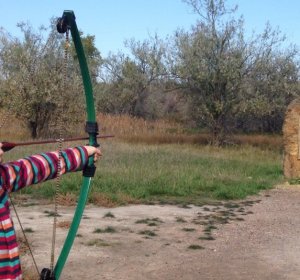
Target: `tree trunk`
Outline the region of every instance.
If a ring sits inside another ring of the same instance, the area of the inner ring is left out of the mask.
[[[224,145],[225,141],[227,137],[226,132],[226,119],[225,115],[220,115],[215,121],[212,128],[212,145],[216,146],[220,146]]]
[[[37,122],[33,121],[29,121],[29,126],[28,124],[31,133],[31,137],[34,139],[37,138]]]

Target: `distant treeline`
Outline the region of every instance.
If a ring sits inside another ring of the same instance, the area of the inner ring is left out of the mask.
[[[155,35],[141,42],[131,38],[125,42],[126,53],[112,53],[104,58],[95,46],[95,36],[82,36],[94,85],[98,113],[125,114],[146,119],[171,119],[182,123],[189,130],[205,130],[211,134],[211,142],[216,145],[222,145],[232,133],[239,132],[280,133],[286,108],[291,101],[299,96],[299,52],[296,46],[287,46],[285,36],[278,30],[266,24],[264,31],[249,38],[245,36],[243,19],[235,17],[236,8],[228,8],[224,0],[184,0],[199,17],[197,22],[188,30],[179,29],[167,38],[160,38]],[[71,44],[67,69],[68,88],[63,85],[65,63],[63,58],[64,40],[54,29],[55,25],[53,19],[50,32],[43,30],[36,32],[29,25],[20,24],[24,35],[24,39],[15,39],[0,29],[0,60],[1,106],[8,107],[19,117],[26,121],[34,137],[45,134],[55,134],[58,113],[64,109],[64,119],[78,122],[84,118],[83,109],[77,110],[78,104],[83,104],[79,93],[81,84],[75,53]],[[11,99],[14,95],[13,107]]]

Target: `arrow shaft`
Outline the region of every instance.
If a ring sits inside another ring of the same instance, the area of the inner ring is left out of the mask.
[[[89,140],[89,137],[73,137],[75,138],[56,139],[51,139],[38,141],[20,142],[14,143],[16,142],[2,142],[2,147],[1,149],[5,152],[10,150],[18,146],[22,146],[37,145],[42,144],[55,143],[60,141],[65,142],[69,142],[83,140]],[[99,138],[103,139],[107,138],[112,138],[115,136],[113,135],[100,135],[96,137]]]

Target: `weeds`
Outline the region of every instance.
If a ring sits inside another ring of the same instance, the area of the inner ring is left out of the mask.
[[[105,229],[97,228],[92,232],[94,233],[116,233],[117,231],[114,227],[110,226],[107,226]]]
[[[149,237],[153,237],[157,235],[154,231],[148,230],[142,230],[144,231],[139,231],[139,234],[144,235]]]
[[[110,212],[108,212],[102,217],[105,218],[115,218],[114,214]]]
[[[92,240],[91,240],[86,243],[84,243],[88,246],[104,247],[111,246],[111,244],[101,239],[94,239]]]
[[[57,217],[61,217],[61,215],[53,211],[45,210],[44,213],[47,214],[47,217],[52,217],[56,216]]]
[[[25,228],[24,231],[26,233],[32,233],[35,231],[31,228]]]
[[[161,219],[157,218],[147,218],[145,219],[141,219],[136,221],[135,223],[138,224],[147,224],[149,226],[157,226],[162,223],[164,222]]]
[[[183,231],[188,232],[192,232],[196,230],[195,228],[182,228]]]
[[[184,218],[180,217],[176,217],[176,222],[181,223],[186,223],[186,220]]]
[[[188,249],[195,250],[200,250],[205,249],[205,247],[198,245],[193,244],[189,246],[188,245]]]

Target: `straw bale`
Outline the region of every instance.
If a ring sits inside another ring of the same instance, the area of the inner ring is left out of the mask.
[[[287,109],[283,126],[283,133],[284,153],[283,166],[284,176],[288,178],[300,178],[300,99],[296,99],[291,102]]]

